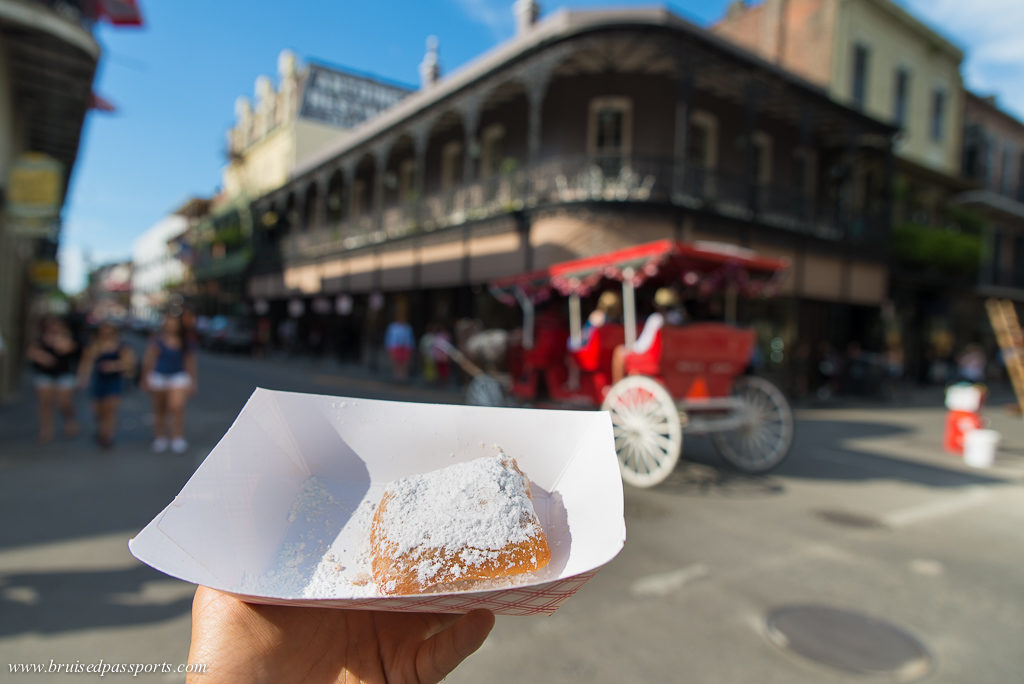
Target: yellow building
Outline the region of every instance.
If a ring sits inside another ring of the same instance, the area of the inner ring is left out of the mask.
[[[408,93],[410,89],[318,64],[311,64],[300,67],[293,53],[283,49],[278,58],[279,85],[276,91],[268,76],[257,77],[255,88],[255,103],[243,96],[236,101],[236,123],[227,133],[229,161],[223,172],[222,199],[229,201],[240,196],[258,196],[283,185],[296,167],[317,151],[344,138],[352,127],[395,103]],[[361,102],[348,97],[353,93],[363,95]]]
[[[765,0],[757,5],[738,0],[731,5],[725,17],[711,28],[714,32],[825,88],[832,98],[881,120],[891,122],[901,129],[895,148],[905,180],[898,181],[906,202],[905,217],[937,223],[942,206],[949,193],[962,187],[958,181],[963,125],[964,90],[960,73],[963,51],[890,0]]]
[[[300,65],[292,52],[283,49],[278,58],[278,83],[276,88],[267,76],[258,76],[255,86],[255,102],[241,96],[236,103],[236,123],[227,133],[228,162],[222,173],[222,190],[214,200],[210,213],[195,229],[192,238],[198,257],[194,273],[200,296],[195,304],[202,313],[236,313],[241,303],[242,284],[251,256],[249,241],[255,227],[249,207],[250,199],[278,189],[291,179],[295,171],[317,153],[348,138],[352,129],[398,102],[410,92],[410,88],[353,72],[315,63]]]

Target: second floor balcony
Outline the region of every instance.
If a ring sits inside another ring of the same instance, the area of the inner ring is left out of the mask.
[[[258,263],[303,261],[514,214],[524,226],[536,210],[585,206],[587,210],[649,210],[678,215],[684,213],[831,241],[876,246],[887,238],[891,202],[892,128],[831,101],[827,94],[721,42],[663,10],[567,13],[538,26],[532,36],[504,47],[448,79],[412,95],[298,169],[289,182],[255,201]]]
[[[857,203],[837,192],[824,197],[790,185],[757,183],[742,175],[677,161],[669,157],[564,157],[543,162],[529,168],[510,168],[490,178],[386,205],[379,211],[365,211],[308,228],[283,221],[274,228],[285,233],[270,240],[279,243],[284,260],[321,257],[426,232],[438,231],[525,210],[581,205],[600,206],[649,205],[681,208],[833,241],[842,240],[868,245],[884,240],[888,223],[882,202]]]

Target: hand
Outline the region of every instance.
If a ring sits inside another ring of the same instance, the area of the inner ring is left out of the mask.
[[[198,587],[193,603],[189,663],[205,663],[207,672],[186,679],[196,684],[308,682],[312,684],[352,682],[436,684],[482,645],[494,624],[494,614],[482,610],[463,615],[385,612],[250,604],[208,587]]]

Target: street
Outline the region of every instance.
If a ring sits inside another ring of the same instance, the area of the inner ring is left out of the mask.
[[[845,403],[799,408],[794,452],[778,470],[764,477],[741,476],[722,465],[707,438],[685,436],[682,462],[668,481],[650,490],[625,489],[627,540],[624,551],[551,618],[500,617],[485,646],[448,677],[447,682],[746,682],[798,684],[865,679],[798,654],[766,626],[769,614],[781,608],[814,606],[854,611],[904,630],[921,642],[924,656],[878,664],[876,680],[991,683],[1020,682],[1024,659],[1018,636],[1024,628],[1024,496],[1024,424],[1001,409],[1009,395],[993,400],[984,415],[1004,437],[994,469],[972,471],[941,451],[943,412],[940,390],[908,393],[902,402],[876,405]],[[189,451],[183,456],[150,453],[146,396],[134,390],[124,398],[118,444],[109,452],[100,451],[86,435],[37,446],[33,408],[27,388],[20,403],[0,408],[0,631],[0,660],[6,681],[49,681],[45,675],[8,675],[9,663],[184,662],[188,647],[191,586],[144,567],[128,554],[127,541],[170,501],[231,422],[254,387],[420,401],[458,401],[456,391],[394,385],[361,369],[345,375],[336,365],[303,359],[253,359],[202,353],[199,394],[188,409]],[[133,681],[181,681],[182,675],[141,675]],[[87,434],[92,423],[82,396],[78,406]]]

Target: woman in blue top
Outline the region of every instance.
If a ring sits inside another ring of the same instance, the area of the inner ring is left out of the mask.
[[[198,391],[196,351],[180,316],[166,315],[160,329],[151,339],[144,354],[142,368],[143,388],[150,392],[154,411],[154,433],[153,450],[163,452],[169,447],[176,453],[184,453],[188,446],[184,437],[185,409],[188,398]]]
[[[136,356],[132,349],[121,341],[119,331],[112,323],[104,322],[98,326],[95,337],[84,353],[79,369],[79,387],[84,388],[90,381],[90,390],[97,427],[96,440],[101,447],[108,448],[112,446],[117,420],[117,413],[123,388],[123,379],[134,371]]]

